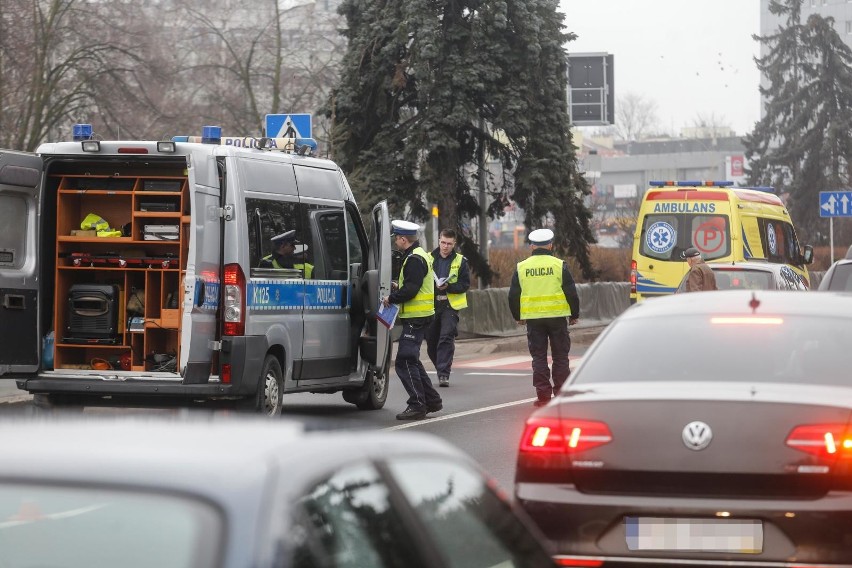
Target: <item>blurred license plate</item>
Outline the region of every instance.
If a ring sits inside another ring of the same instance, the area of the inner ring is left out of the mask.
[[[740,519],[701,519],[645,517],[625,517],[625,525],[627,546],[632,551],[656,550],[661,551],[694,551],[729,552],[751,554],[761,553],[763,545],[763,527],[761,521]]]

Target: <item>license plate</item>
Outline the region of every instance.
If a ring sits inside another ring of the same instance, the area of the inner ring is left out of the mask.
[[[667,518],[657,517],[625,517],[626,542],[630,551],[684,551],[727,552],[749,554],[757,554],[762,552],[763,544],[763,527],[761,521],[744,519],[728,519]]]

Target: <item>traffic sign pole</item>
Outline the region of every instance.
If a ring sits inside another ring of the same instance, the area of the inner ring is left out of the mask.
[[[833,221],[834,217],[830,217],[830,247],[831,251],[830,256],[830,265],[834,265],[834,242]]]

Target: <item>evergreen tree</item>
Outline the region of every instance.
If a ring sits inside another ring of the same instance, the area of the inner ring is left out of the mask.
[[[745,140],[746,154],[750,162],[749,181],[754,184],[771,185],[789,194],[787,203],[795,224],[807,243],[825,222],[820,220],[818,207],[819,192],[847,187],[850,182],[850,157],[852,153],[852,51],[842,40],[834,28],[834,20],[813,13],[803,25],[801,21],[801,0],[771,0],[769,10],[778,15],[787,14],[786,24],[774,34],[756,39],[771,47],[769,53],[757,61],[758,68],[768,80],[769,86],[760,88],[766,103],[765,114]]]
[[[592,275],[587,243],[594,241],[589,225],[590,213],[581,200],[590,191],[578,170],[568,124],[566,58],[562,45],[575,37],[566,33],[555,0],[346,0],[339,7],[347,22],[348,51],[344,56],[340,85],[332,92],[326,112],[334,122],[332,150],[365,205],[387,198],[396,214],[404,213],[420,221],[427,217],[426,204],[438,203],[441,227],[463,228],[464,219],[480,216],[476,184],[471,184],[479,158],[487,156],[498,161],[505,178],[514,181],[510,187],[488,183],[492,200],[488,215],[502,212],[510,197],[525,209],[527,225],[531,230],[552,219],[560,251],[574,255],[586,278]],[[478,274],[488,279],[491,272],[470,239],[462,238],[462,248]]]

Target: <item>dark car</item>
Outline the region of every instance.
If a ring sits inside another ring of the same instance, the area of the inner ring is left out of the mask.
[[[808,283],[788,265],[782,264],[758,261],[747,261],[736,263],[706,263],[714,272],[718,290],[744,289],[749,290],[791,290],[806,291],[810,289]],[[688,274],[685,275],[677,289],[676,293],[681,293],[685,291]]]
[[[812,294],[772,291],[722,291],[673,295],[633,306],[616,319],[589,349],[556,398],[529,416],[518,453],[515,498],[556,547],[556,557],[562,566],[633,566],[639,563],[674,566],[852,566],[852,384],[848,352],[852,343],[852,294]]]
[[[850,246],[844,258],[833,263],[823,276],[818,288],[819,291],[835,291],[852,292],[852,246]]]
[[[0,447],[0,567],[95,567],[246,568],[279,567],[310,568],[555,566],[533,525],[520,517],[467,456],[440,439],[425,434],[358,432],[341,433],[307,432],[300,425],[262,422],[140,419],[132,420],[86,420],[3,421]]]

